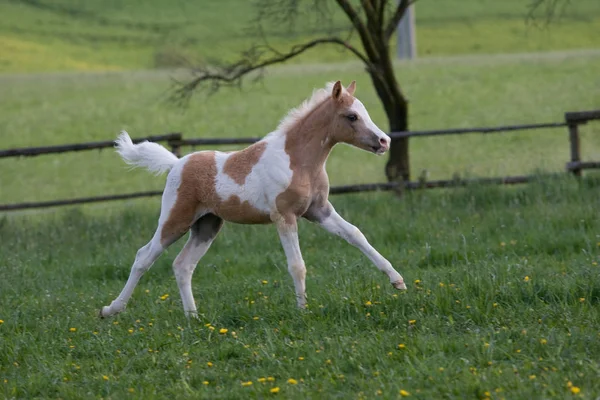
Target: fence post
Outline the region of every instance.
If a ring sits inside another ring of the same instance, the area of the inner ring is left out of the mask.
[[[571,160],[570,162],[571,166],[570,168],[573,174],[577,177],[581,177],[582,173],[581,168],[575,167],[574,168],[573,163],[577,163],[581,162],[580,149],[579,122],[575,119],[570,118],[569,113],[565,114],[565,119],[568,125],[569,132],[570,148]]]
[[[181,157],[181,146],[182,134],[180,133],[175,133],[172,138],[168,140],[168,144],[171,148],[171,152],[178,157]]]

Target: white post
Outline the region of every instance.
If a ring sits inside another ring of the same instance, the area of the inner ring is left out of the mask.
[[[408,7],[398,25],[397,30],[397,57],[402,60],[408,60],[416,58],[416,42],[415,17],[414,4]]]

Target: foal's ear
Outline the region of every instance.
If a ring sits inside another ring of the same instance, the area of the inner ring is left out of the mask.
[[[339,80],[335,82],[335,83],[332,90],[332,98],[337,101],[338,101],[341,99],[342,95],[342,86],[340,81]]]
[[[356,81],[353,80],[349,86],[346,89],[350,95],[353,95],[356,89]]]

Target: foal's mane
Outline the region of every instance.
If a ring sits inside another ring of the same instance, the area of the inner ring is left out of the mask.
[[[304,118],[316,107],[327,99],[332,93],[335,82],[330,82],[326,84],[325,88],[315,89],[310,97],[297,107],[290,110],[284,118],[280,122],[276,130],[270,133],[268,136],[277,135],[283,135],[291,129],[296,123]],[[343,94],[347,90],[342,86]]]

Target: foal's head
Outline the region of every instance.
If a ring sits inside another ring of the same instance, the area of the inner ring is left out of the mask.
[[[330,129],[328,133],[330,138],[335,142],[339,142],[346,143],[367,151],[380,155],[384,154],[389,149],[390,143],[390,137],[375,125],[363,104],[353,96],[356,88],[356,84],[354,80],[347,88],[343,88],[339,80],[333,86],[331,93],[332,115],[332,119]]]

